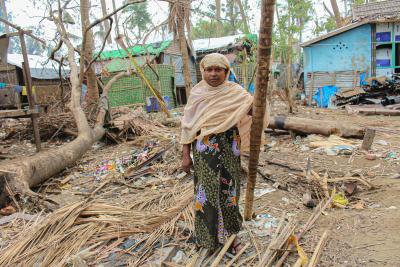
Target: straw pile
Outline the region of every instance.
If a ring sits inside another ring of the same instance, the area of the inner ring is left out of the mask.
[[[122,243],[124,238],[137,234],[142,234],[142,238],[130,250],[134,249],[132,265],[140,265],[152,254],[154,245],[161,240],[164,236],[189,238],[192,232],[194,219],[191,206],[193,194],[192,189],[193,184],[186,181],[184,185],[177,185],[164,194],[158,194],[146,200],[141,196],[142,204],[135,203],[130,207],[106,204],[106,202],[93,200],[74,203],[64,207],[56,211],[37,223],[21,232],[11,244],[1,251],[0,266],[64,266],[82,261],[94,264],[107,257],[115,247]],[[181,225],[185,225],[184,230]]]

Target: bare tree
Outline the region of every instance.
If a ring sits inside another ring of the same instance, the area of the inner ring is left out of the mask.
[[[221,0],[217,0],[215,1],[216,5],[216,13],[217,29],[217,37],[220,37],[222,33],[222,29],[221,14]]]
[[[242,3],[241,0],[236,0],[237,4],[239,8],[242,19],[242,21],[244,29],[244,33],[248,34],[249,32],[250,34],[250,29],[248,23],[246,14]]]
[[[106,16],[107,14],[107,9],[105,0],[99,0],[101,1],[101,5],[102,11],[103,16]],[[109,22],[110,21],[106,20],[104,22],[105,31],[108,32],[110,28]],[[107,39],[107,43],[110,44],[112,43],[111,35],[108,35]]]
[[[174,33],[174,38],[178,37],[180,49],[182,55],[183,63],[183,71],[185,82],[186,96],[189,97],[192,87],[192,81],[190,69],[190,60],[188,48],[188,42],[186,38],[185,31],[185,26],[189,31],[190,19],[190,1],[177,1],[170,4],[169,25],[170,31]]]
[[[103,126],[105,121],[105,116],[109,110],[107,95],[113,83],[123,76],[130,74],[129,71],[118,74],[104,86],[102,95],[98,105],[98,112],[95,125],[91,127],[81,105],[81,91],[83,79],[83,73],[89,68],[91,64],[84,65],[85,60],[81,55],[79,67],[76,62],[76,51],[83,55],[85,51],[85,44],[88,35],[84,34],[89,30],[106,19],[112,22],[111,16],[114,15],[114,12],[96,21],[82,29],[84,38],[82,42],[81,51],[73,46],[62,20],[62,12],[67,6],[61,7],[59,1],[58,11],[53,12],[50,3],[50,18],[56,25],[61,38],[56,48],[58,51],[62,45],[66,45],[68,52],[67,57],[70,68],[71,96],[69,107],[76,123],[78,130],[78,137],[71,142],[61,147],[41,152],[31,157],[20,159],[0,166],[0,181],[6,185],[0,189],[0,201],[11,192],[27,196],[39,196],[29,189],[39,184],[58,173],[67,167],[71,166],[91,147],[93,143],[100,139],[105,133]],[[132,1],[115,10],[116,13],[128,5],[139,2],[143,2],[143,0]]]
[[[7,16],[7,11],[6,7],[5,0],[0,0],[0,2],[2,13],[3,18],[7,20],[8,19]],[[7,24],[5,24],[5,32],[8,33],[9,33],[9,25]]]
[[[330,0],[334,15],[335,16],[336,26],[338,28],[342,26],[342,20],[338,6],[337,1],[335,0]]]
[[[93,31],[91,30],[86,31],[90,24],[89,18],[90,0],[80,0],[81,21],[82,27],[82,32],[86,41],[83,45],[84,45],[81,56],[88,61],[92,61],[94,47],[93,40]],[[99,98],[99,92],[95,73],[92,67],[90,66],[85,73],[85,77],[87,81],[87,96],[88,103],[91,107],[96,104]]]

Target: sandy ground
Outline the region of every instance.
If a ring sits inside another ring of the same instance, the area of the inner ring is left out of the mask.
[[[311,136],[292,136],[288,134],[268,133],[267,138],[267,146],[260,159],[260,171],[279,183],[280,187],[258,175],[257,182],[258,193],[266,193],[255,198],[255,215],[276,218],[275,223],[284,214],[288,217],[296,218],[300,227],[314,211],[302,205],[302,195],[307,189],[301,181],[297,172],[285,167],[266,163],[271,160],[293,167],[305,170],[309,159],[313,170],[322,177],[326,174],[331,178],[360,175],[376,187],[370,190],[359,183],[354,194],[347,197],[349,204],[344,208],[329,209],[317,221],[312,229],[299,242],[310,258],[320,237],[325,230],[329,230],[329,239],[324,249],[318,266],[400,266],[400,258],[397,251],[400,238],[400,202],[400,180],[392,178],[400,172],[400,120],[395,117],[350,115],[342,110],[324,110],[299,107],[294,116],[321,120],[321,122],[335,120],[351,125],[358,125],[364,127],[373,127],[378,129],[370,154],[375,156],[373,160],[367,159],[366,154],[356,149],[348,155],[328,155],[323,151],[319,152],[309,147],[310,143],[319,137]],[[53,209],[85,198],[85,194],[102,181],[93,179],[93,172],[107,160],[121,157],[130,153],[135,149],[140,149],[146,141],[151,141],[152,137],[142,137],[140,141],[114,146],[104,146],[98,144],[78,162],[76,166],[47,181],[36,190],[53,200]],[[164,166],[155,166],[157,176],[132,183],[135,189],[122,187],[119,191],[107,190],[102,191],[103,196],[108,196],[116,202],[129,202],[142,186],[146,187],[151,179],[160,181],[160,177],[179,173],[180,160],[177,156],[179,148],[167,154],[168,170]],[[240,258],[244,259],[258,252],[252,245],[259,242],[262,252],[269,242],[269,235],[276,226],[259,226],[256,221],[246,222],[243,230],[240,234],[244,243],[251,244],[248,251]],[[23,142],[5,145],[13,156],[34,153],[33,145]],[[273,114],[286,114],[285,107],[282,103],[276,103],[273,108]],[[346,140],[356,147],[361,144],[361,140]],[[298,256],[292,253],[288,261],[293,264]],[[343,183],[336,183],[337,191],[344,190]],[[8,243],[7,236],[3,235],[1,242]],[[41,207],[31,207],[33,212],[39,211]],[[244,179],[242,189],[243,197],[246,183]],[[177,129],[171,129],[171,133],[178,133]],[[43,145],[48,146],[60,145],[52,143]],[[244,196],[240,204],[243,208]],[[252,265],[250,261],[242,265]],[[329,137],[321,137],[326,141]]]

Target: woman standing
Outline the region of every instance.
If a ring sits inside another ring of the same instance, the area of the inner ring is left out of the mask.
[[[207,249],[214,250],[230,236],[239,232],[242,224],[242,217],[239,211],[240,181],[240,155],[241,143],[248,140],[243,140],[243,135],[248,139],[251,121],[248,115],[252,108],[253,97],[239,85],[228,81],[230,69],[228,60],[223,54],[213,53],[204,57],[200,64],[203,80],[192,89],[182,119],[182,129],[181,142],[183,146],[183,158],[182,167],[184,171],[189,172],[193,164],[190,154],[191,146],[193,150],[194,166],[195,202],[195,235],[197,244]],[[242,247],[238,238],[232,244],[232,253],[238,252]]]

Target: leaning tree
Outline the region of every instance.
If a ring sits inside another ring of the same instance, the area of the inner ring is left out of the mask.
[[[106,116],[110,109],[107,96],[112,84],[120,78],[130,74],[130,70],[119,73],[112,78],[107,84],[103,86],[103,91],[98,102],[96,122],[94,126],[90,126],[88,119],[81,105],[81,95],[83,79],[87,74],[96,58],[87,57],[86,49],[90,49],[86,44],[94,40],[89,40],[89,31],[95,26],[108,20],[110,25],[105,37],[98,56],[104,48],[106,40],[110,34],[111,29],[113,22],[112,16],[126,7],[133,4],[145,1],[143,0],[128,1],[123,5],[116,9],[111,13],[91,23],[85,23],[87,26],[82,28],[82,43],[76,47],[71,40],[63,19],[63,13],[69,8],[70,0],[65,1],[63,4],[58,0],[56,9],[48,1],[49,15],[49,19],[55,23],[59,36],[58,42],[52,54],[54,60],[58,61],[54,55],[63,45],[67,50],[66,58],[70,68],[71,95],[69,107],[77,126],[78,134],[76,138],[71,142],[60,147],[41,152],[32,156],[1,164],[0,167],[0,205],[3,204],[9,194],[17,194],[30,197],[40,197],[30,189],[72,165],[88,151],[94,143],[102,138],[105,133],[104,125]],[[80,56],[78,65],[76,59],[78,54]]]

